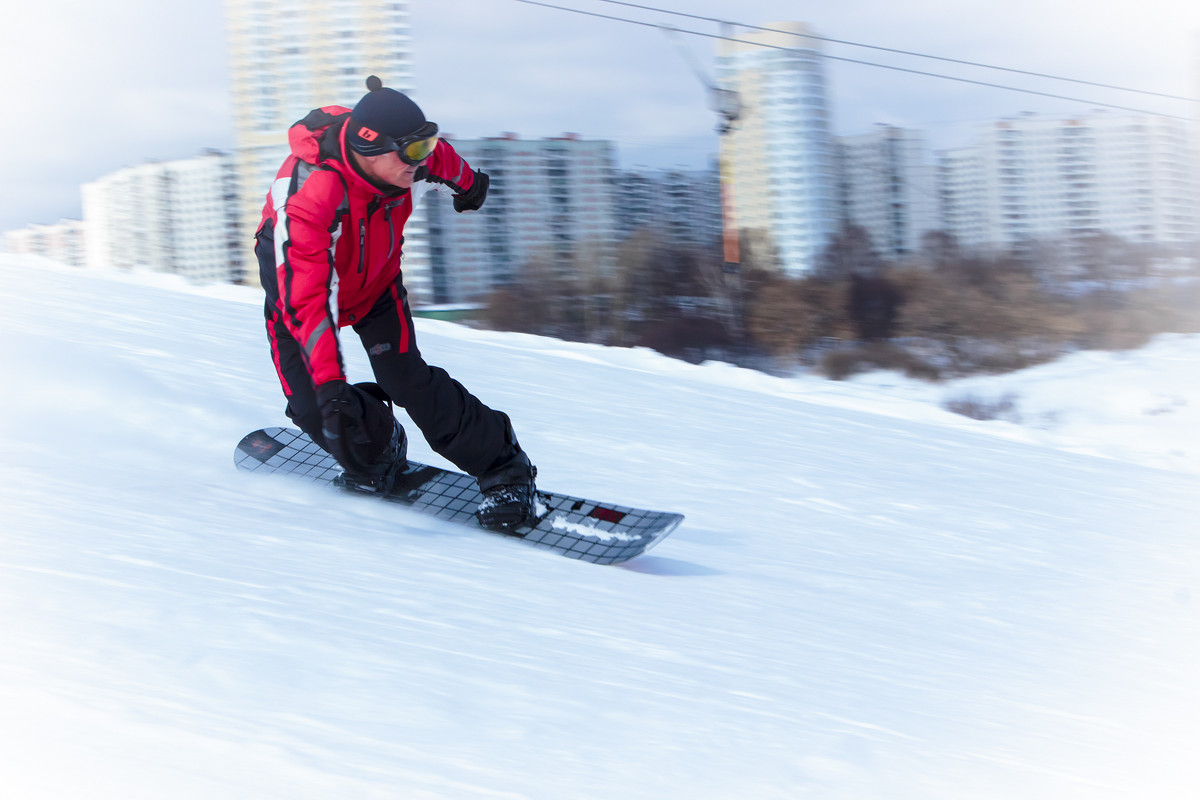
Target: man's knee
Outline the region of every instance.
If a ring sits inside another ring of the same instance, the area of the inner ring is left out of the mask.
[[[371,359],[372,370],[377,382],[396,405],[407,407],[418,396],[429,391],[436,382],[435,368],[426,363],[418,352],[392,354]]]

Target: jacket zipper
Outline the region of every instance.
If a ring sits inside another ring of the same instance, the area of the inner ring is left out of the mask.
[[[372,200],[368,205],[364,217],[360,219],[360,242],[358,272],[361,275],[364,271],[366,251],[366,231],[367,223],[373,215],[378,209],[378,200]]]
[[[366,222],[365,218],[360,218],[359,233],[360,231],[359,255],[357,272],[361,275],[364,271],[365,255],[366,233]]]

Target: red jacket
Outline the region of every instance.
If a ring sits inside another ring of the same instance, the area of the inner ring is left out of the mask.
[[[344,378],[336,329],[358,322],[401,274],[402,228],[414,209],[412,192],[398,189],[389,194],[368,181],[350,164],[345,137],[345,123],[350,109],[332,106],[315,110],[288,130],[292,155],[284,162],[266,199],[260,230],[269,223],[273,226],[279,310],[290,333],[300,342],[314,386]],[[418,179],[448,185],[456,194],[470,190],[475,176],[468,163],[443,139],[418,174]]]

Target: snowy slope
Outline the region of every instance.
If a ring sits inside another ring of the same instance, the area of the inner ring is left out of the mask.
[[[887,375],[848,384],[774,379],[720,365],[693,367],[653,355],[419,322],[422,350],[491,404],[509,411],[547,487],[687,514],[687,522],[654,551],[624,567],[596,567],[357,498],[233,470],[232,447],[248,429],[285,422],[266,349],[257,294],[235,289],[206,294],[7,257],[0,264],[0,676],[0,796],[15,798],[1066,798],[1190,798],[1200,796],[1200,530],[1192,385],[1200,341],[1180,336],[1122,360],[1163,382],[1167,412],[1134,415],[1116,427],[1085,417],[1130,380],[1104,387],[1093,369],[1084,394],[1047,426],[965,420]],[[1129,452],[1127,424],[1176,430],[1157,470],[1154,451]],[[366,377],[362,351],[348,347],[353,375]],[[417,440],[413,457],[438,460]]]

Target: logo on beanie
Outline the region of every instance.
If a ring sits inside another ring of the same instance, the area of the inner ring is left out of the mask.
[[[357,133],[359,137],[369,142],[373,142],[377,139],[379,134],[375,131],[362,125]]]

